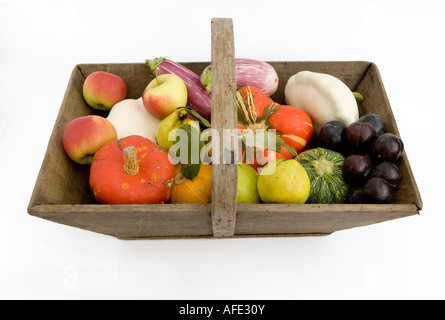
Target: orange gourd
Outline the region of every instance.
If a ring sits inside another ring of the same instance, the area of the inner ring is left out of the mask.
[[[239,89],[237,92],[238,126],[239,129],[249,129],[253,131],[262,130],[275,129],[278,137],[284,140],[287,146],[294,148],[297,153],[301,152],[312,138],[313,130],[312,121],[308,114],[301,110],[295,107],[287,105],[282,105],[275,102],[263,92],[254,86],[248,86]],[[286,159],[289,154],[284,154]]]
[[[171,203],[176,204],[204,204],[211,203],[212,185],[212,168],[210,164],[202,163],[198,174],[195,178],[191,179],[186,178],[181,172],[181,165],[179,164],[175,169],[175,175],[172,187]]]
[[[111,141],[102,147],[95,155],[91,166],[89,183],[95,197],[99,202],[107,204],[156,204],[168,202],[171,192],[171,186],[174,175],[174,166],[171,162],[168,153],[148,139],[137,135],[132,135],[118,141],[116,140]]]

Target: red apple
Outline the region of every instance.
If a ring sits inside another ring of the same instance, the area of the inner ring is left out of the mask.
[[[91,164],[95,153],[108,142],[117,139],[116,130],[109,120],[104,117],[93,115],[76,118],[70,121],[65,128],[63,134],[63,146],[65,151],[72,160],[80,164]]]
[[[96,71],[87,76],[83,85],[83,96],[88,105],[97,110],[110,110],[116,103],[126,99],[127,87],[125,81],[120,77],[112,73],[101,71]]]
[[[175,111],[177,108],[186,106],[188,97],[186,85],[180,77],[172,74],[165,74],[156,77],[150,82],[144,91],[142,97],[143,103],[146,109],[153,115],[158,118],[163,119]]]

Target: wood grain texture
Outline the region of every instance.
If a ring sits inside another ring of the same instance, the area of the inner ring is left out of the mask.
[[[417,208],[414,204],[395,204],[381,205],[365,204],[361,205],[357,204],[338,204],[334,205],[320,204],[287,205],[281,204],[263,204],[249,205],[238,205],[236,235],[253,234],[327,234],[342,230],[369,225],[408,216],[415,215],[418,213]]]
[[[356,90],[363,95],[364,101],[359,104],[360,110],[360,115],[371,113],[375,113],[381,116],[385,122],[387,131],[395,134],[400,137],[403,142],[403,137],[399,131],[382,81],[379,70],[373,62],[367,70],[357,87]],[[408,160],[408,156],[405,151],[401,158],[397,163],[402,175],[401,181],[395,191],[393,203],[411,203],[415,205],[419,211],[423,208],[423,204],[419,190]]]
[[[212,54],[212,114],[211,119],[212,127],[220,136],[219,152],[213,152],[212,177],[212,215],[213,235],[216,237],[225,237],[232,236],[235,230],[236,214],[237,186],[237,173],[238,167],[231,158],[227,159],[228,150],[231,142],[226,139],[231,136],[225,134],[231,131],[223,131],[237,128],[236,97],[234,40],[233,33],[233,24],[231,19],[216,18],[211,21],[211,34],[212,42],[211,46]]]
[[[171,204],[155,205],[114,205],[92,204],[84,204],[80,205],[35,205],[30,208],[30,214],[59,223],[82,229],[96,232],[121,238],[146,238],[171,237],[212,236],[211,211],[211,205],[175,205]]]
[[[30,202],[30,205],[46,204],[50,205],[55,204],[72,204],[90,202],[95,198],[84,190],[88,187],[89,168],[86,166],[74,165],[73,161],[67,156],[63,148],[62,139],[64,129],[68,122],[77,117],[93,114],[93,109],[87,106],[83,98],[82,89],[84,78],[78,66],[73,69],[71,76],[61,107],[54,126],[36,183]]]

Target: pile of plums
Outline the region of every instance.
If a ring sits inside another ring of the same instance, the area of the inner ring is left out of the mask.
[[[351,187],[348,196],[349,203],[388,203],[392,200],[394,187],[396,188],[401,178],[401,173],[397,165],[397,163],[404,151],[404,146],[402,140],[394,134],[386,132],[386,126],[382,118],[378,114],[371,113],[361,117],[358,121],[351,124],[347,127],[341,122],[337,121],[331,121],[326,123],[320,131],[318,139],[318,142],[322,147],[342,153],[345,157],[343,172],[344,179]]]

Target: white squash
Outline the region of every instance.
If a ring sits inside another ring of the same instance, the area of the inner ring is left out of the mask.
[[[359,119],[359,113],[356,99],[352,91],[339,79],[329,74],[319,73],[308,71],[302,71],[290,77],[285,87],[285,100],[287,104],[294,106],[304,111],[311,117],[314,128],[314,133],[318,134],[319,131],[327,121],[337,120],[342,122],[347,126]]]
[[[116,130],[117,134],[117,139],[121,139],[131,135],[139,135],[148,139],[157,144],[156,135],[157,128],[161,120],[155,117],[145,109],[141,98],[138,99],[126,99],[114,105],[110,111],[107,119],[112,123]]]

